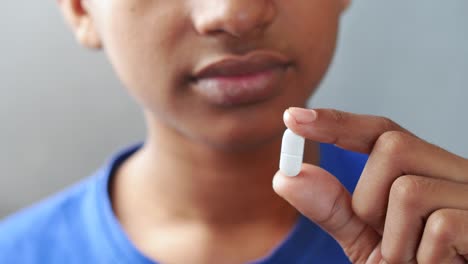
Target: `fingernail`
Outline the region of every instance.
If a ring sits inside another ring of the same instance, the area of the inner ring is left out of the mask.
[[[283,119],[285,123],[292,121],[292,122],[297,123],[296,121],[291,115],[289,111],[289,109],[285,111],[283,115]]]
[[[380,262],[380,264],[388,264],[388,262],[382,259]]]
[[[291,117],[295,119],[297,123],[301,124],[305,124],[314,122],[317,118],[317,114],[315,110],[309,109],[300,108],[294,107],[290,107],[287,111]]]

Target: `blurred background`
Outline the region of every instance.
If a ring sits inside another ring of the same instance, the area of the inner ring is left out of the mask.
[[[144,124],[137,105],[128,97],[102,53],[88,51],[78,46],[65,25],[54,1],[4,1],[2,5],[0,47],[0,218],[47,196],[89,175],[105,162],[111,154],[123,147],[144,139]],[[468,157],[468,45],[468,0],[441,1],[437,0],[354,0],[352,7],[343,18],[339,47],[331,69],[320,90],[311,101],[311,106],[337,108],[349,111],[388,116],[423,138],[460,155]]]

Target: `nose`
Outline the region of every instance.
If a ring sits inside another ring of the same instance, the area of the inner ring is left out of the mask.
[[[277,11],[272,0],[206,0],[202,1],[194,1],[197,2],[192,15],[194,26],[197,32],[202,35],[207,35],[221,33],[229,34],[235,37],[241,37],[258,32],[262,31],[270,25],[275,19]]]

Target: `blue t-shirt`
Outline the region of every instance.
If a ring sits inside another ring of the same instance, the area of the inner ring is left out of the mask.
[[[156,263],[138,251],[125,234],[112,210],[108,189],[109,182],[118,166],[140,147],[135,146],[118,154],[92,176],[72,187],[30,208],[24,210],[4,220],[0,225],[0,263],[16,264],[43,263],[52,264],[95,263],[104,264],[110,263],[152,264]],[[260,264],[286,263],[291,264],[330,263],[338,264],[349,262],[340,247],[330,236],[309,220],[302,216],[285,240],[267,256],[251,263]],[[342,150],[331,145],[321,145],[321,166],[336,176],[352,192],[366,161],[367,156]]]

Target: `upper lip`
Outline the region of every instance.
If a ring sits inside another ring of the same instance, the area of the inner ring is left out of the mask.
[[[267,51],[255,51],[243,56],[236,56],[232,55],[212,60],[205,64],[195,71],[194,78],[197,79],[220,77],[240,76],[245,75],[253,74],[277,68],[287,67],[292,62],[285,56],[277,52]]]

